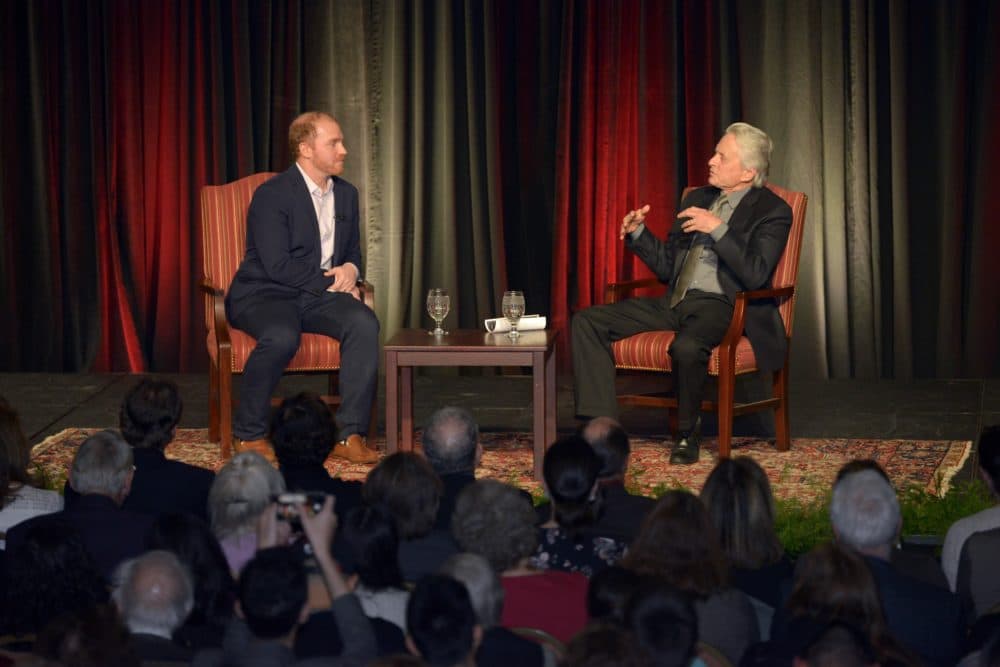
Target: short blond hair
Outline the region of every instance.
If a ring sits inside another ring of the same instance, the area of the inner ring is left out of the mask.
[[[334,118],[326,113],[318,111],[310,111],[301,114],[293,120],[289,128],[289,146],[290,154],[293,160],[299,156],[299,146],[302,142],[311,140],[316,136],[317,132],[316,125],[318,121],[325,119],[336,122]]]

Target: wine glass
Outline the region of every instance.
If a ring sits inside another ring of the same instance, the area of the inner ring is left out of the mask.
[[[517,339],[519,335],[517,328],[518,322],[523,315],[525,310],[525,300],[522,292],[518,290],[505,291],[502,300],[502,313],[510,325],[511,329],[507,336],[511,339]]]
[[[450,309],[450,297],[447,289],[441,288],[433,288],[428,291],[426,302],[427,311],[430,316],[435,322],[435,326],[434,330],[427,332],[431,335],[440,336],[449,333],[441,328],[441,323],[446,317]]]

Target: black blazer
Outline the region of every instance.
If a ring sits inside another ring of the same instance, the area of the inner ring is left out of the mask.
[[[736,292],[768,288],[773,272],[785,248],[791,224],[792,213],[787,203],[768,189],[753,187],[742,199],[729,220],[729,231],[712,246],[719,258],[718,277],[721,286],[729,300],[734,301]],[[775,299],[763,299],[750,302],[747,307],[745,330],[755,353],[759,369],[767,371],[777,370],[784,364],[787,341]],[[660,281],[672,284],[680,271],[684,254],[690,245],[693,236],[682,231],[680,219],[675,221],[665,242],[644,231],[635,241],[626,236],[626,243],[652,271]],[[721,191],[711,185],[693,190],[681,203],[680,210],[693,206],[709,208]]]
[[[311,195],[297,166],[293,166],[260,185],[254,194],[247,215],[246,254],[231,284],[226,299],[227,317],[232,320],[257,299],[294,299],[304,292],[319,296],[333,283],[333,278],[325,276],[321,267],[321,245],[318,221]],[[357,189],[346,181],[334,176],[333,183],[335,202],[335,231],[333,267],[350,261],[362,272]]]

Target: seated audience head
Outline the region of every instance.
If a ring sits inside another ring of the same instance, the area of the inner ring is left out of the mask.
[[[868,638],[854,627],[838,622],[834,622],[822,629],[809,644],[804,647],[795,658],[794,667],[873,667],[878,665],[878,658]]]
[[[776,562],[782,558],[783,550],[775,529],[775,514],[774,499],[766,473],[751,457],[721,458],[706,480],[700,495],[719,540],[720,546],[734,567],[745,569],[757,569]]]
[[[102,604],[77,610],[61,616],[50,624],[39,634],[33,649],[34,655],[54,661],[60,665],[76,667],[139,667],[142,663],[132,644],[129,632],[113,605]]]
[[[554,518],[558,525],[573,535],[597,519],[597,481],[601,466],[600,460],[588,443],[579,434],[558,439],[545,453],[543,463],[543,475],[546,489],[552,503]]]
[[[189,514],[168,514],[157,517],[148,541],[150,549],[161,549],[173,553],[191,574],[194,588],[194,603],[188,622],[192,624],[221,626],[232,614],[232,606],[235,599],[235,584],[225,555],[217,539],[205,521]]]
[[[134,474],[134,461],[132,449],[124,439],[115,431],[109,429],[91,435],[81,444],[74,457],[68,474],[70,486],[80,495],[102,495],[110,498],[120,505],[128,495]]]
[[[422,444],[425,457],[439,475],[462,473],[473,473],[480,460],[482,451],[479,441],[479,428],[471,413],[461,408],[448,406],[440,409],[433,413],[424,427],[422,438]]]
[[[173,440],[176,428],[180,420],[183,406],[177,386],[173,382],[151,378],[144,378],[131,388],[125,396],[119,410],[119,424],[122,436],[132,447],[145,447],[162,450]]]
[[[861,556],[836,542],[820,544],[797,560],[792,590],[785,605],[790,618],[805,618],[821,624],[843,622],[865,633],[882,658],[903,654],[903,650],[890,636],[883,613],[877,585],[869,568]]]
[[[210,489],[208,503],[209,515],[212,529],[218,539],[250,533],[256,531],[256,521],[260,513],[270,506],[272,496],[285,491],[285,483],[280,473],[261,455],[251,450],[236,455],[218,471]]]
[[[113,577],[113,590],[112,597],[124,622],[132,633],[154,635],[171,640],[174,633],[186,620],[193,607],[194,595],[192,578],[187,569],[172,552],[161,550],[153,550],[119,564]]]
[[[31,448],[22,430],[18,413],[8,405],[4,399],[0,396],[0,508],[7,504],[7,497],[21,486],[33,482],[28,472]]]
[[[630,445],[628,435],[622,426],[615,420],[609,417],[596,417],[583,426],[580,433],[590,446],[600,461],[601,467],[598,477],[601,481],[622,480],[628,468],[628,461],[630,454]]]
[[[465,487],[458,496],[451,523],[452,535],[462,550],[483,556],[498,574],[515,568],[536,551],[538,544],[535,513],[530,501],[516,488],[498,481],[486,479],[477,481]]]
[[[504,600],[504,591],[499,577],[488,561],[482,556],[471,553],[460,553],[452,556],[443,564],[438,573],[455,579],[465,586],[476,614],[478,624],[484,629],[488,629],[499,624]]]
[[[833,531],[838,541],[864,554],[889,560],[892,548],[901,527],[901,517],[898,499],[890,483],[875,470],[865,469],[845,475],[835,483],[830,506],[830,515]]]
[[[589,625],[575,635],[567,645],[565,655],[559,663],[560,667],[652,667],[650,656],[638,643],[632,633],[620,625],[607,623],[595,623]]]
[[[7,552],[5,598],[0,606],[1,626],[14,635],[37,633],[59,614],[89,608],[108,599],[106,584],[77,530],[72,526],[60,520],[35,524],[28,529],[21,544]]]
[[[619,566],[612,566],[603,569],[594,574],[590,579],[587,596],[587,605],[588,615],[591,620],[625,624],[625,609],[629,600],[639,589],[646,579],[635,572]]]
[[[994,425],[984,429],[980,436],[977,451],[978,464],[982,476],[994,495],[1000,495],[1000,425]]]
[[[689,597],[666,583],[646,583],[628,602],[625,614],[625,626],[633,632],[638,642],[651,656],[653,665],[660,667],[686,667],[694,659],[698,634],[698,623],[693,604]]]
[[[284,468],[298,466],[322,466],[333,446],[337,435],[336,423],[328,406],[317,394],[304,392],[284,400],[272,416],[270,437],[279,464]]]
[[[308,618],[307,593],[307,576],[302,553],[287,545],[260,550],[247,564],[242,571],[238,583],[238,603],[237,612],[246,622],[253,635],[260,639],[271,640],[292,638],[298,626]]]
[[[394,520],[382,506],[359,506],[351,509],[347,514],[339,531],[339,536],[351,555],[355,574],[365,587],[372,590],[380,590],[388,588],[401,588],[404,583],[398,560],[398,548],[399,544]]]
[[[442,481],[424,458],[411,452],[397,452],[382,459],[370,472],[362,488],[362,498],[367,505],[381,505],[387,509],[395,521],[400,540],[404,541],[423,536],[430,532],[434,525],[443,489]]]
[[[411,651],[433,667],[442,667],[458,665],[474,665],[474,656],[482,637],[482,630],[476,621],[476,616],[467,590],[461,583],[450,577],[433,574],[426,576],[417,582],[407,604],[406,621],[408,633],[406,642]]]
[[[874,471],[882,477],[887,483],[892,483],[888,475],[878,462],[873,459],[852,459],[839,468],[835,478],[835,483],[839,482],[847,475],[864,470]]]
[[[644,575],[665,577],[667,582],[685,592],[699,596],[706,596],[723,590],[727,584],[727,563],[720,548],[705,507],[697,497],[686,491],[668,491],[659,500],[644,520],[621,565]]]

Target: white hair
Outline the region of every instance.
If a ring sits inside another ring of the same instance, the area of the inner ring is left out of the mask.
[[[136,558],[125,561],[118,566],[112,579],[114,588],[112,597],[125,623],[131,632],[155,635],[170,639],[175,630],[183,624],[192,610],[194,603],[194,589],[192,577],[188,570],[173,553],[163,550],[152,550]]]
[[[210,488],[208,502],[208,510],[212,529],[218,539],[255,531],[257,517],[271,503],[271,496],[286,491],[285,484],[280,473],[262,456],[256,452],[246,451],[235,455],[217,474]]]
[[[91,435],[80,446],[71,464],[70,486],[80,494],[100,494],[117,498],[123,490],[134,463],[132,448],[117,431],[109,429]]]
[[[769,136],[762,130],[745,122],[739,122],[729,125],[726,129],[726,134],[732,134],[739,147],[742,165],[748,169],[755,169],[756,173],[753,183],[753,187],[761,187],[766,183],[769,170],[770,159],[773,148],[773,143]]]
[[[830,509],[831,524],[839,540],[846,545],[859,550],[867,550],[891,545],[895,540],[900,522],[900,505],[894,489],[882,475],[873,470],[861,470],[846,475],[834,485]]]

